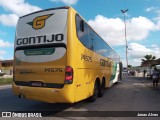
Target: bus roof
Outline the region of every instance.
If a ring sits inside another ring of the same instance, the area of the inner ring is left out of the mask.
[[[20,17],[21,18],[31,15],[37,13],[51,10],[62,9],[69,9],[71,7],[69,6],[64,6],[62,7],[52,8],[41,10],[34,12],[30,13]]]

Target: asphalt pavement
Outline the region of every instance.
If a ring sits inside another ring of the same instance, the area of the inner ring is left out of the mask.
[[[160,84],[158,88],[159,89],[153,89],[152,86],[152,81],[142,77],[126,77],[121,81],[117,84],[113,85],[112,87],[105,90],[105,93],[103,97],[96,100],[96,102],[92,103],[88,102],[85,100],[79,102],[74,104],[61,104],[57,103],[53,104],[36,101],[28,100],[24,99],[20,99],[16,96],[13,95],[12,91],[11,86],[0,86],[0,111],[3,112],[9,111],[26,112],[41,112],[48,111],[48,113],[45,118],[41,118],[44,119],[57,119],[61,120],[72,119],[93,119],[97,120],[98,119],[103,120],[101,119],[114,120],[134,120],[138,119],[143,120],[158,120],[160,119],[160,112],[158,113],[157,113],[159,117],[132,117],[133,113],[137,111],[136,115],[141,114],[148,114],[148,112],[153,112],[156,116],[156,112],[160,110]],[[111,112],[112,115],[116,114],[113,116],[105,117]],[[118,116],[121,112],[121,117],[115,117],[118,113]],[[34,118],[34,120],[38,119],[40,118]],[[85,117],[89,115],[91,117]],[[16,119],[21,119],[19,118],[13,118]],[[139,113],[138,111],[143,111]],[[62,114],[60,113],[66,113],[64,114],[60,115]],[[75,116],[79,116],[80,117],[75,117]],[[26,119],[28,118],[24,118],[22,119]],[[56,116],[58,117],[53,117]]]

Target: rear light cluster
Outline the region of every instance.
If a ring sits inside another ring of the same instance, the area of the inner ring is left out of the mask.
[[[72,84],[73,82],[73,68],[69,66],[66,66],[65,73],[65,84]]]

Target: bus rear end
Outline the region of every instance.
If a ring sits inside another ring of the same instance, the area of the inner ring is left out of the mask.
[[[21,17],[18,22],[15,39],[14,60],[14,77],[13,88],[14,94],[20,97],[26,97],[24,98],[52,103],[57,102],[67,102],[71,103],[74,101],[72,97],[73,92],[70,92],[71,87],[64,84],[72,84],[73,74],[73,69],[69,66],[67,66],[67,57],[66,53],[67,49],[67,24],[68,8],[67,7],[63,8],[51,9],[37,12]]]

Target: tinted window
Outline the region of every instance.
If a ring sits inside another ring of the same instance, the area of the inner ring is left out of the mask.
[[[108,57],[114,60],[117,60],[117,57],[119,60],[119,56],[116,53],[102,38],[89,26],[88,25],[84,20],[83,22],[83,20],[77,13],[76,18],[76,23],[77,35],[81,43],[87,48],[103,56]],[[82,25],[83,23],[83,27]]]
[[[83,25],[84,28],[84,31],[81,31],[81,26],[82,28],[81,24],[82,26],[81,22],[82,23],[81,21],[83,21],[78,14],[77,16],[76,14],[76,25],[77,31],[77,35],[81,42],[85,47],[90,48],[89,40],[88,35],[89,29],[88,31],[88,26],[84,21],[83,23],[84,27]]]
[[[104,54],[102,54],[106,57],[109,57],[109,46],[107,44],[103,44],[103,48]]]
[[[97,34],[95,37],[95,42],[94,40],[95,44],[95,52],[99,54],[103,55],[102,42],[102,41]]]

